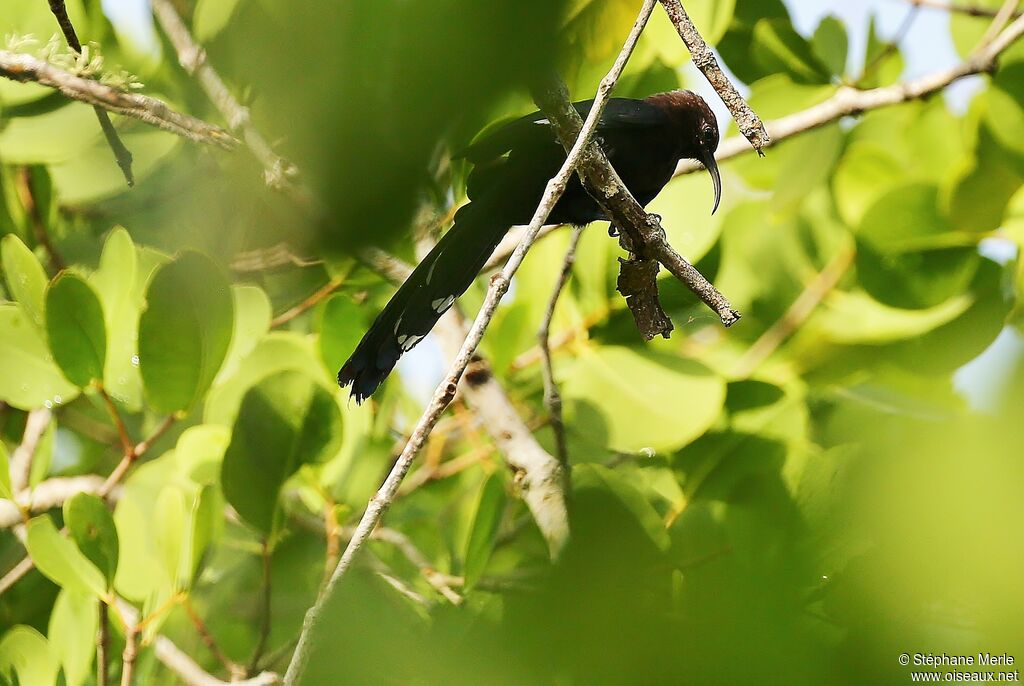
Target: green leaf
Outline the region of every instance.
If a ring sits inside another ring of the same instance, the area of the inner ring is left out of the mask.
[[[234,309],[234,333],[223,365],[215,382],[219,384],[236,370],[242,359],[249,355],[269,330],[272,317],[272,307],[268,297],[261,288],[254,286],[231,286]]]
[[[98,603],[96,599],[88,595],[77,594],[62,588],[53,606],[48,627],[48,635],[60,639],[55,641],[53,649],[63,668],[66,686],[83,686],[91,675],[91,668],[96,652],[96,637],[98,625]]]
[[[27,549],[38,570],[60,586],[79,593],[101,596],[106,593],[106,584],[103,574],[77,547],[73,542],[59,533],[49,516],[44,515],[29,521],[27,536]]]
[[[154,513],[155,517],[154,535],[159,558],[167,575],[172,581],[174,590],[180,590],[190,577],[190,573],[182,574],[183,565],[188,566],[187,560],[183,562],[183,555],[186,551],[186,537],[190,535],[186,512],[185,497],[181,490],[175,487],[168,487],[161,491],[157,500]]]
[[[465,589],[470,590],[481,577],[493,550],[506,502],[504,478],[499,472],[490,475],[482,485],[472,526],[466,547],[464,567]]]
[[[361,307],[357,305],[347,295],[335,294],[324,305],[320,322],[319,352],[322,360],[329,369],[339,368],[353,351],[365,331]]]
[[[147,307],[140,320],[139,333],[140,368],[148,401],[156,410],[169,413],[190,410],[200,401],[212,382],[224,359],[232,337],[233,305],[230,287],[223,273],[208,257],[196,252],[186,252],[175,260],[159,268],[151,281],[147,293]]]
[[[16,675],[19,686],[55,686],[60,665],[46,638],[32,627],[19,625],[6,632],[0,642],[0,676]]]
[[[307,376],[296,372],[281,372],[265,379],[245,393],[234,424],[231,441],[224,455],[221,476],[222,489],[227,500],[249,524],[269,536],[274,530],[280,489],[286,480],[304,464],[316,462],[332,456],[337,449],[341,436],[340,414],[333,396]]]
[[[864,288],[876,299],[891,306],[910,309],[921,309],[933,307],[964,291],[970,283],[980,259],[971,243],[949,243],[951,239],[961,240],[954,234],[948,219],[938,211],[938,189],[928,184],[915,184],[894,189],[885,195],[868,210],[857,230],[857,273]]]
[[[318,359],[311,340],[298,334],[290,332],[272,332],[261,340],[256,347],[238,366],[234,373],[209,391],[204,410],[204,420],[208,423],[232,426],[243,397],[249,389],[271,374],[285,370],[298,371],[317,381],[326,389],[334,389],[337,384]]]
[[[39,331],[17,305],[0,305],[0,399],[19,409],[28,410],[57,405],[71,400],[78,395],[79,389],[68,382],[53,361],[46,343]]]
[[[13,493],[10,480],[9,455],[7,449],[4,444],[0,441],[0,499],[13,500]]]
[[[659,515],[651,504],[631,482],[615,471],[598,464],[582,464],[574,466],[573,475],[573,491],[583,491],[589,489],[598,489],[609,493],[619,500],[626,509],[636,517],[637,521],[659,549],[666,550],[670,547],[670,538]]]
[[[828,67],[817,57],[809,44],[792,26],[788,20],[778,19],[764,19],[756,24],[753,32],[754,44],[752,49],[755,60],[759,61],[762,67],[770,72],[783,72],[789,74],[797,83],[818,84],[828,84],[831,79],[831,73]]]
[[[58,365],[69,380],[80,387],[86,387],[94,380],[102,380],[106,355],[106,333],[103,312],[97,295],[83,278],[65,271],[53,280],[46,292],[46,326],[50,348]]]
[[[669,452],[687,444],[705,431],[717,419],[725,397],[725,384],[721,379],[698,362],[647,350],[639,351],[617,346],[583,348],[563,384],[563,392],[566,402],[566,424],[569,431],[585,437],[591,442],[622,452],[637,452],[645,448]]]
[[[869,21],[868,43],[865,56],[865,68],[864,73],[858,82],[858,86],[862,88],[872,88],[890,85],[896,82],[902,74],[904,67],[903,58],[898,49],[893,49],[890,43],[881,39],[878,35],[876,16],[872,14]]]
[[[969,294],[956,296],[932,308],[920,309],[903,309],[891,307],[877,301],[861,290],[850,292],[832,291],[806,325],[808,336],[820,336],[823,340],[846,345],[877,345],[920,336],[959,317],[971,307],[973,300]]]
[[[48,279],[42,266],[36,257],[15,234],[6,234],[0,242],[0,256],[2,263],[4,276],[11,295],[17,302],[30,321],[37,327],[40,332],[45,331],[45,291]]]
[[[138,329],[140,313],[144,302],[146,284],[158,264],[155,253],[138,251],[126,229],[118,227],[111,232],[105,241],[98,268],[89,278],[102,303],[106,321],[107,341],[104,386],[108,393],[134,412],[142,407],[142,383],[139,370],[138,345]]]
[[[228,25],[240,0],[198,0],[193,15],[193,32],[199,44],[206,44]]]
[[[815,54],[829,69],[834,75],[841,76],[845,73],[848,53],[848,37],[845,25],[835,16],[829,15],[821,20],[814,34],[811,44]]]
[[[96,495],[80,492],[65,502],[63,510],[65,523],[72,538],[80,550],[106,577],[108,586],[112,585],[118,567],[119,542],[114,519],[105,502]]]

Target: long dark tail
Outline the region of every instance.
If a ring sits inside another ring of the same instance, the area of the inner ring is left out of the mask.
[[[459,209],[452,228],[419,264],[377,317],[352,354],[338,372],[338,384],[343,387],[352,385],[351,396],[359,403],[371,395],[391,372],[401,355],[419,343],[454,302],[471,284],[511,224],[500,219],[503,213],[486,201],[475,201]]]

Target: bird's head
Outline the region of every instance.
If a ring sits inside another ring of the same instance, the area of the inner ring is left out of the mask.
[[[695,159],[702,163],[711,175],[714,187],[715,198],[712,214],[716,211],[720,203],[722,188],[720,174],[714,155],[719,143],[720,135],[716,117],[707,103],[700,95],[688,90],[675,90],[648,97],[647,101],[663,110],[669,117],[676,131],[679,159]]]

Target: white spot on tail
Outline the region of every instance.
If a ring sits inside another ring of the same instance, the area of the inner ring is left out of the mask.
[[[398,339],[400,347],[404,351],[408,351],[418,343],[423,337],[419,335],[411,335],[407,337],[403,336]]]
[[[455,297],[453,296],[447,296],[449,297],[435,299],[431,304],[432,309],[439,314],[443,314],[454,303]]]

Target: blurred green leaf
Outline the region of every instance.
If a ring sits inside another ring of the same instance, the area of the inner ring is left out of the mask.
[[[505,508],[506,498],[504,477],[499,473],[489,475],[482,485],[470,534],[467,542],[464,563],[465,590],[471,590],[483,574],[494,547],[497,534]]]
[[[849,41],[845,25],[836,16],[830,15],[823,18],[816,29],[811,42],[811,46],[816,56],[826,65],[833,75],[842,76],[846,70]]]
[[[856,232],[858,242],[857,269],[862,284],[873,297],[891,306],[913,309],[934,307],[965,290],[977,266],[978,257],[970,242],[963,247],[949,242],[953,229],[947,217],[941,214],[938,205],[938,190],[934,186],[918,184],[895,188],[887,193],[866,212]]]
[[[163,412],[187,411],[199,403],[221,366],[232,338],[233,306],[229,285],[220,269],[208,257],[196,252],[187,252],[168,264],[161,266],[151,280],[147,293],[147,305],[139,324],[140,367],[147,397],[153,408]]]
[[[225,498],[248,523],[268,537],[274,530],[280,490],[286,480],[303,464],[314,463],[330,457],[337,448],[341,437],[341,420],[334,398],[318,384],[305,375],[295,372],[280,372],[264,379],[245,394],[234,423],[231,440],[223,459],[221,482]]]
[[[365,330],[365,325],[362,309],[346,295],[335,294],[324,304],[320,321],[319,351],[321,360],[328,369],[338,369],[354,350]]]
[[[73,592],[94,596],[103,596],[106,592],[106,584],[103,574],[78,548],[73,542],[59,533],[49,516],[44,515],[29,521],[27,532],[27,549],[38,570],[60,586]]]
[[[93,380],[103,380],[107,346],[105,325],[102,307],[96,294],[84,279],[70,272],[62,272],[49,286],[46,293],[46,326],[50,348],[57,363],[68,380],[80,387],[87,387]]]
[[[725,395],[724,381],[697,362],[647,350],[637,351],[621,346],[585,347],[579,354],[564,379],[562,391],[566,401],[566,424],[569,431],[582,434],[594,443],[624,452],[637,452],[644,449],[663,451],[679,448],[703,433],[719,415]]]
[[[722,220],[730,203],[729,197],[723,198],[723,206],[715,215],[710,214],[715,200],[711,181],[706,173],[697,173],[679,177],[671,181],[648,207],[648,211],[662,216],[668,239],[672,246],[693,263],[706,255],[720,235]]]
[[[37,330],[19,308],[13,305],[0,305],[0,399],[17,408],[28,410],[71,401],[80,391],[65,379],[53,361],[46,343]]]
[[[114,519],[103,500],[93,494],[79,493],[66,501],[63,508],[65,524],[71,537],[85,557],[105,575],[108,586],[112,586],[118,565],[119,543]]]
[[[809,43],[794,29],[789,21],[784,19],[765,19],[756,23],[753,32],[753,56],[767,72],[783,72],[792,77],[795,82],[809,84],[828,84],[831,79],[830,70],[815,54]]]
[[[240,362],[253,350],[270,328],[272,313],[271,304],[267,295],[261,288],[254,286],[231,286],[235,315],[234,331],[228,351],[215,383],[219,383],[233,373]]]
[[[0,441],[0,499],[13,500],[13,493],[10,480],[9,455],[6,446]]]
[[[656,546],[662,550],[667,550],[670,544],[669,536],[661,519],[648,501],[633,484],[616,471],[597,464],[581,464],[575,466],[573,472],[573,488],[577,493],[591,489],[597,489],[611,493],[633,515]]]
[[[869,20],[868,43],[865,58],[865,65],[863,73],[857,84],[862,88],[872,88],[890,85],[894,83],[901,77],[904,67],[903,58],[897,46],[893,46],[890,42],[882,40],[878,35],[878,28],[876,16],[872,14]]]
[[[754,44],[753,31],[756,24],[763,19],[779,19],[788,21],[789,15],[785,5],[781,0],[736,0],[733,20],[724,36],[717,47],[729,68],[742,81],[750,85],[773,72],[766,70],[754,56]]]
[[[234,373],[210,390],[205,407],[205,422],[228,426],[233,424],[243,397],[248,390],[265,378],[277,372],[288,370],[300,372],[319,383],[326,389],[335,389],[336,382],[317,357],[312,341],[297,334],[286,332],[272,332],[263,338],[256,347],[238,366]]]
[[[208,42],[229,25],[233,14],[240,0],[198,0],[193,11],[193,33],[196,39],[201,45]]]
[[[187,548],[186,538],[189,534],[184,493],[176,487],[161,489],[155,507],[155,524],[154,531],[156,547],[160,561],[168,578],[172,580],[174,591],[181,590],[191,577],[190,573],[182,574],[183,564],[188,567],[188,561],[182,557],[190,552]]]
[[[34,255],[15,234],[6,234],[0,242],[4,277],[11,294],[27,317],[41,332],[45,331],[45,292],[48,281],[42,266]]]
[[[62,666],[66,686],[83,686],[91,675],[91,668],[96,652],[96,639],[98,624],[97,600],[92,596],[74,593],[67,589],[62,589],[55,601],[48,625],[48,635],[57,639],[51,649]]]
[[[60,666],[52,648],[45,637],[32,627],[19,625],[8,630],[0,641],[0,672],[5,678],[14,677],[17,681],[11,682],[22,686],[56,686]]]

